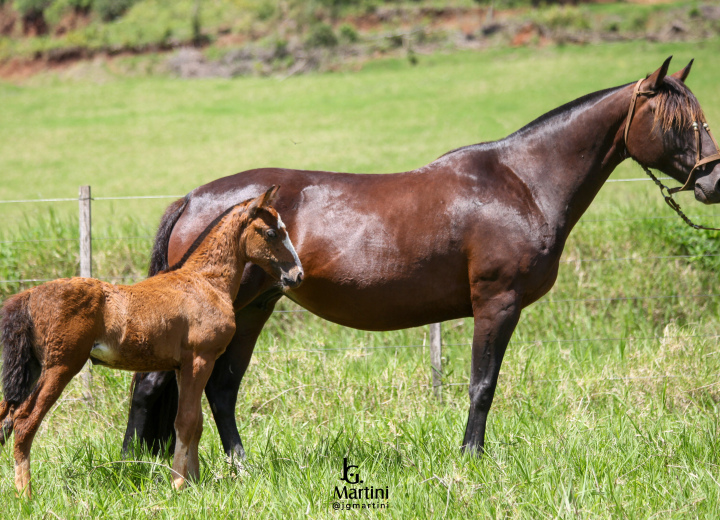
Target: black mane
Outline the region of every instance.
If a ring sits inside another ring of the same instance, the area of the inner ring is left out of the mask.
[[[614,87],[590,93],[564,104],[545,113],[509,135],[505,139],[531,130],[545,123],[549,120],[559,115],[570,112],[578,108],[596,101],[601,98],[606,96],[611,93],[626,87],[629,83],[618,87]],[[481,143],[463,146],[445,153],[441,157],[460,151],[476,147],[487,143]]]

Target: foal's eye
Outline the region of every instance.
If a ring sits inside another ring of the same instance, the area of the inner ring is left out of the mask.
[[[275,230],[271,229],[266,232],[266,236],[271,239],[276,238],[277,236],[277,234]]]

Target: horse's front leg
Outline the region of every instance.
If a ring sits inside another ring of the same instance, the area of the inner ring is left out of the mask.
[[[472,350],[471,373],[469,390],[470,402],[469,415],[462,447],[462,452],[478,454],[483,453],[487,418],[492,403],[505,350],[520,316],[520,298],[516,291],[506,291],[493,294],[479,289],[473,293],[474,332]]]
[[[134,443],[147,447],[152,453],[156,454],[160,452],[165,443],[169,443],[172,450],[174,438],[174,431],[172,426],[177,408],[177,389],[175,371],[164,372],[135,373],[132,389],[132,395],[127,425],[122,447],[122,454],[124,458],[140,454],[135,454]]]
[[[202,422],[201,399],[203,390],[209,378],[215,363],[215,355],[211,356],[206,355],[195,355],[182,365],[180,369],[176,371],[179,395],[177,415],[175,420],[176,440],[173,465],[173,487],[178,490],[184,487],[187,478],[197,479],[199,475],[198,458],[197,450],[200,436],[202,432]]]
[[[236,406],[239,387],[250,362],[258,337],[264,325],[272,313],[275,304],[261,305],[253,303],[236,312],[236,331],[230,343],[222,356],[218,359],[205,389],[207,398],[215,420],[224,450],[227,456],[241,460],[245,458],[245,453],[237,427],[236,416]]]

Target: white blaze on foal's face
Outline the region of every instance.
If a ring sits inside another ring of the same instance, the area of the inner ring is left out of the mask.
[[[284,234],[283,244],[286,248],[292,255],[293,259],[297,266],[301,266],[300,260],[292,243],[290,240],[286,227],[283,222],[280,215],[277,214],[278,227]]]
[[[286,227],[275,210],[269,207],[263,207],[256,216],[251,225],[253,229],[246,242],[246,250],[249,260],[262,268],[274,278],[280,281],[284,289],[298,286],[302,280],[303,272],[297,253],[288,235]]]

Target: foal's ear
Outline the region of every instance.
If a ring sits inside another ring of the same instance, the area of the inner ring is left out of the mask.
[[[266,206],[272,204],[280,187],[280,185],[273,185],[266,191],[263,206]]]
[[[662,84],[664,79],[667,74],[669,66],[672,56],[669,56],[665,61],[661,67],[649,76],[646,79],[641,86],[642,86],[642,90],[649,90],[654,91],[659,89]]]
[[[273,200],[280,186],[272,185],[266,192],[252,200],[249,203],[246,210],[251,218],[254,217],[258,209],[268,206]]]
[[[673,77],[679,80],[684,83],[687,78],[689,74],[694,61],[694,59],[691,59],[691,60],[686,67],[679,71],[671,75]]]

